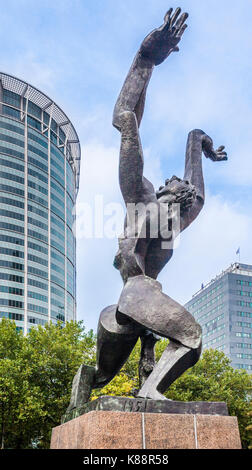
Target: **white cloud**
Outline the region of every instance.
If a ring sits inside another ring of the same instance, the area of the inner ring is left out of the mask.
[[[54,89],[57,81],[57,77],[55,71],[46,62],[42,63],[41,60],[35,53],[27,51],[22,57],[16,58],[14,62],[11,57],[2,61],[3,70],[7,73],[10,73],[38,88],[45,92],[51,93],[49,92]]]

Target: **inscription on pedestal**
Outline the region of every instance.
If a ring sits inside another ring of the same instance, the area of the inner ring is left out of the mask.
[[[228,416],[228,411],[226,403],[222,402],[183,402],[168,400],[156,400],[140,398],[115,397],[109,396],[102,396],[95,400],[86,403],[80,407],[76,407],[73,409],[68,411],[62,418],[62,423],[64,423],[91,411],[109,411],[153,413],[184,414],[190,414],[217,415]]]
[[[133,399],[135,400],[130,399],[126,399],[125,402],[123,411],[128,412],[145,412],[147,407],[147,400],[143,399]]]

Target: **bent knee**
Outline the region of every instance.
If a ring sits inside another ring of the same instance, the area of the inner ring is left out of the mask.
[[[127,128],[128,126],[129,125],[133,125],[137,127],[137,120],[136,116],[134,112],[129,110],[124,110],[120,112],[115,112],[113,118],[113,126],[120,130],[122,132],[126,126]]]

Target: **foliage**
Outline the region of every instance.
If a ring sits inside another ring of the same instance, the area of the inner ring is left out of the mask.
[[[127,376],[122,370],[110,383],[101,389],[97,389],[92,392],[91,400],[92,399],[93,400],[103,395],[116,396],[121,396],[128,397],[132,396],[132,390],[134,386],[134,381]]]
[[[56,325],[49,324],[44,327],[32,328],[26,337],[16,330],[15,323],[4,319],[0,323],[0,424],[2,447],[14,448],[40,447],[45,448],[49,447],[51,429],[58,424],[69,403],[71,391],[71,383],[76,372],[81,363],[95,364],[95,338],[92,331],[86,334],[81,323],[69,322],[63,329],[60,324]]]
[[[22,359],[22,355],[25,343],[23,335],[16,330],[15,324],[4,319],[0,324],[0,418],[1,440],[1,447],[18,447],[22,446],[22,441],[30,441],[33,437],[33,427],[43,418],[44,412],[40,405],[41,394],[38,388],[35,384],[31,385],[29,382],[29,377],[31,370],[30,364],[25,364]]]

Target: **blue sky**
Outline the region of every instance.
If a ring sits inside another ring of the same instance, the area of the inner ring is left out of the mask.
[[[26,80],[46,93],[60,105],[73,122],[82,144],[82,160],[79,199],[80,205],[86,202],[93,206],[96,195],[103,195],[104,204],[122,202],[117,179],[118,154],[120,141],[118,132],[112,127],[111,120],[114,103],[136,52],[144,36],[162,23],[163,17],[168,8],[179,6],[189,13],[188,26],[180,45],[180,52],[169,57],[165,63],[155,68],[148,91],[145,115],[141,127],[141,135],[145,158],[145,174],[157,186],[174,174],[183,175],[185,147],[188,132],[194,128],[201,128],[213,138],[216,146],[225,144],[229,161],[217,164],[204,160],[204,173],[206,189],[206,204],[198,219],[182,234],[180,244],[173,257],[160,276],[164,292],[183,304],[200,288],[202,282],[207,282],[237,259],[235,252],[241,246],[241,262],[252,263],[251,229],[252,181],[252,68],[251,55],[252,33],[252,5],[250,0],[231,1],[199,0],[183,0],[177,4],[159,0],[57,0],[53,2],[46,0],[1,0],[1,70]],[[86,327],[95,329],[100,311],[106,306],[117,302],[122,285],[119,273],[111,266],[117,247],[117,239],[83,239],[78,239],[77,262],[78,320],[83,319]]]

